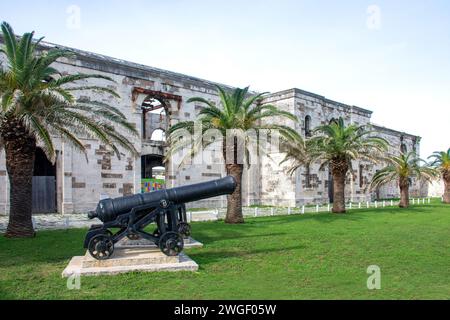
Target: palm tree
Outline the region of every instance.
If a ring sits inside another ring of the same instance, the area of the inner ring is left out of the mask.
[[[443,198],[443,202],[450,205],[450,147],[447,152],[443,151],[439,152],[435,152],[427,159],[434,159],[430,165],[436,168],[440,173],[444,182],[445,188]]]
[[[180,139],[187,131],[192,136],[194,132],[195,121],[186,121],[177,123],[169,129],[169,142],[170,146],[166,160],[173,154],[186,147],[190,147],[189,157],[199,153],[202,147],[206,147],[215,141],[208,139],[204,139],[203,135],[210,129],[218,130],[222,136],[222,153],[225,160],[226,173],[234,177],[237,183],[237,187],[233,194],[229,195],[227,199],[228,204],[225,222],[233,224],[243,223],[241,184],[245,161],[249,165],[250,152],[250,140],[246,137],[226,142],[227,131],[236,129],[243,133],[253,130],[258,134],[263,130],[277,130],[282,138],[289,139],[298,135],[293,129],[284,125],[267,123],[275,117],[283,117],[297,122],[296,117],[290,113],[280,110],[273,105],[267,104],[263,105],[258,102],[264,97],[265,93],[249,96],[249,86],[243,89],[237,88],[232,91],[217,86],[221,107],[201,97],[189,98],[188,103],[196,102],[206,105],[199,114],[198,122],[202,128],[202,134],[193,137],[193,141]],[[234,156],[227,158],[227,144],[231,146],[234,151]],[[245,150],[244,161],[239,157],[237,150]]]
[[[94,78],[113,80],[105,76],[80,74],[72,75],[62,75],[51,65],[60,58],[74,56],[70,52],[54,49],[41,53],[36,49],[43,38],[33,42],[34,32],[24,34],[20,39],[16,37],[10,25],[5,22],[1,24],[4,46],[0,49],[0,53],[6,56],[6,65],[0,68],[0,138],[6,154],[6,163],[10,184],[10,211],[9,222],[6,233],[6,237],[34,237],[31,214],[32,192],[32,181],[34,166],[35,152],[38,147],[42,148],[50,161],[55,162],[56,152],[53,140],[59,138],[85,153],[85,147],[80,138],[95,138],[111,148],[120,158],[119,146],[136,154],[136,150],[125,134],[136,134],[135,128],[118,109],[102,102],[75,99],[76,92],[92,90],[108,94],[112,97],[119,97],[115,91],[101,86],[77,85],[76,81]]]
[[[402,153],[398,156],[392,156],[387,158],[388,166],[376,173],[372,179],[370,186],[371,189],[377,188],[393,181],[397,181],[400,189],[400,201],[399,205],[401,208],[405,208],[409,207],[409,195],[410,179],[415,178],[429,181],[436,178],[437,174],[436,170],[426,165],[421,165],[421,162],[425,163],[425,161],[417,157],[417,156],[413,151],[406,154]]]
[[[367,126],[359,126],[353,124],[346,126],[343,119],[339,117],[339,120],[332,121],[328,124],[317,127],[313,133],[313,137],[305,141],[301,139],[297,141],[294,147],[286,155],[285,161],[292,160],[291,174],[299,167],[309,165],[312,161],[320,163],[320,168],[329,167],[333,178],[333,207],[332,211],[335,213],[345,213],[345,181],[347,173],[351,167],[352,160],[362,160],[374,162],[378,161],[381,157],[382,153],[387,149],[387,143],[383,138],[372,136],[373,131],[369,130]]]

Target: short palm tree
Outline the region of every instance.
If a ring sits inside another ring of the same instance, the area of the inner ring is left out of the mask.
[[[287,126],[272,123],[273,117],[282,117],[297,121],[296,117],[290,113],[281,110],[273,105],[268,104],[264,105],[257,103],[264,97],[264,93],[253,96],[249,95],[249,87],[243,89],[237,88],[232,91],[228,91],[222,87],[217,86],[221,106],[217,106],[213,103],[203,98],[199,97],[189,99],[188,103],[196,102],[204,104],[205,108],[200,111],[198,121],[202,128],[202,134],[195,136],[190,140],[179,140],[187,132],[193,136],[195,123],[191,121],[180,122],[169,128],[169,151],[166,160],[175,153],[186,147],[190,148],[189,156],[193,156],[201,150],[198,146],[206,147],[214,142],[212,139],[204,139],[204,134],[211,129],[218,130],[222,136],[222,153],[225,160],[226,173],[234,177],[237,183],[237,187],[234,193],[227,198],[228,205],[225,223],[244,223],[242,212],[242,199],[241,184],[244,165],[250,157],[249,137],[226,142],[227,132],[236,129],[244,133],[252,129],[258,134],[263,130],[272,131],[276,129],[282,138],[289,139],[298,135],[296,131]],[[227,145],[232,147],[235,155],[227,158]],[[237,154],[239,150],[243,150],[244,154],[242,158]]]
[[[32,181],[34,166],[35,152],[38,147],[42,148],[50,161],[55,162],[56,152],[53,139],[57,137],[85,153],[85,147],[80,138],[95,138],[115,151],[116,155],[120,157],[119,146],[135,154],[136,150],[125,134],[136,134],[135,128],[118,109],[101,102],[76,99],[74,93],[92,90],[109,94],[112,98],[118,96],[113,90],[100,86],[76,85],[76,81],[94,78],[100,78],[111,82],[112,79],[99,75],[78,74],[74,75],[62,75],[51,65],[60,58],[71,56],[70,52],[54,49],[47,52],[38,52],[37,47],[42,38],[35,42],[33,40],[34,33],[25,33],[19,40],[15,35],[10,25],[3,22],[1,26],[4,44],[0,51],[6,57],[6,64],[0,68],[0,138],[6,154],[6,163],[10,184],[10,211],[9,222],[6,233],[6,237],[30,237],[35,235],[32,224]]]
[[[422,165],[420,164],[426,162],[419,158],[413,151],[406,154],[402,153],[398,156],[392,156],[387,158],[388,164],[385,168],[377,172],[372,179],[370,186],[371,189],[375,189],[383,185],[397,180],[400,190],[400,201],[399,205],[401,208],[405,208],[409,207],[409,195],[410,179],[415,178],[429,181],[437,177],[438,174],[436,170],[426,164]]]
[[[387,142],[383,139],[372,135],[373,131],[369,130],[367,126],[350,125],[346,126],[343,119],[339,118],[338,120],[332,121],[328,124],[317,127],[313,132],[313,137],[307,140],[297,140],[296,144],[286,155],[285,161],[292,160],[292,172],[298,168],[307,165],[312,162],[319,162],[321,168],[328,166],[333,178],[333,198],[334,198],[332,211],[335,213],[345,213],[345,182],[346,176],[351,166],[352,160],[362,160],[374,162],[380,160],[384,151],[387,150]]]
[[[443,202],[450,205],[450,147],[447,151],[435,152],[428,158],[433,160],[430,165],[438,170],[440,173],[444,182],[445,187],[443,198]]]

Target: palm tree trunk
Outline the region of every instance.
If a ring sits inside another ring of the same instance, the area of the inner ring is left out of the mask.
[[[399,183],[400,189],[400,200],[399,207],[404,208],[408,208],[409,206],[409,183],[408,179],[402,178],[400,178],[400,185]]]
[[[444,173],[443,177],[444,183],[444,189],[443,202],[447,204],[450,204],[450,173]]]
[[[222,147],[223,155],[225,163],[227,175],[233,176],[236,182],[236,189],[232,194],[227,196],[227,213],[225,219],[225,223],[232,224],[239,224],[244,223],[244,220],[242,210],[242,178],[244,166],[238,163],[238,144],[235,138],[234,145],[234,150],[233,159],[228,159],[227,154],[227,145],[225,142]]]
[[[345,202],[345,180],[346,174],[348,170],[348,165],[346,161],[341,159],[336,159],[331,162],[331,170],[333,177],[333,204],[332,213],[346,213]]]
[[[32,221],[32,179],[33,175],[36,146],[36,142],[34,138],[29,136],[26,130],[20,123],[12,121],[7,127],[2,126],[2,135],[5,145],[6,163],[10,184],[10,207],[9,222],[5,236],[8,237],[31,237],[35,236]]]
[[[340,172],[334,172],[333,175],[333,189],[334,193],[333,198],[333,207],[332,212],[335,213],[344,213],[346,212],[345,205],[345,179],[346,173]]]
[[[236,181],[236,189],[232,194],[227,196],[227,212],[225,222],[231,224],[237,224],[244,223],[244,220],[242,210],[242,186],[243,164],[227,164],[226,166],[227,174],[233,176]]]

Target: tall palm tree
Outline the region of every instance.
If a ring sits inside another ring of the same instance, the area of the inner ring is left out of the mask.
[[[388,166],[376,173],[372,179],[370,186],[371,190],[393,181],[397,181],[400,189],[400,201],[399,205],[401,208],[405,208],[409,207],[409,196],[410,178],[416,178],[429,181],[437,177],[438,174],[436,170],[427,165],[420,165],[426,162],[418,157],[413,151],[406,154],[402,153],[398,156],[392,156],[387,158]]]
[[[439,152],[435,152],[427,159],[433,159],[430,165],[436,168],[440,173],[444,182],[445,188],[443,198],[444,203],[450,204],[450,147],[447,152],[443,151]]]
[[[136,154],[136,150],[125,134],[136,134],[135,128],[118,109],[102,102],[76,99],[75,94],[81,91],[95,91],[118,97],[116,91],[100,86],[77,85],[77,81],[95,78],[113,81],[106,76],[81,74],[71,75],[62,75],[51,65],[60,58],[72,56],[70,52],[54,49],[40,53],[37,48],[42,39],[33,42],[34,32],[24,34],[19,40],[10,25],[5,22],[1,26],[4,44],[0,51],[6,58],[6,65],[0,67],[0,138],[6,154],[6,163],[10,184],[10,211],[9,222],[6,233],[6,237],[34,237],[31,214],[32,192],[32,181],[36,148],[41,147],[50,161],[55,162],[56,154],[53,138],[60,138],[71,144],[80,151],[85,152],[85,147],[80,138],[95,138],[109,147],[120,157],[119,146]]]
[[[372,135],[373,131],[369,130],[368,126],[359,126],[353,124],[346,126],[343,119],[339,118],[338,120],[332,121],[328,124],[317,127],[313,132],[313,137],[305,141],[301,139],[297,141],[294,147],[286,155],[285,161],[292,160],[292,166],[291,173],[298,168],[309,164],[314,161],[319,163],[321,169],[328,166],[331,172],[333,179],[333,198],[334,198],[332,211],[335,213],[345,213],[345,182],[346,176],[351,166],[352,160],[362,160],[374,162],[380,160],[384,151],[387,150],[387,142],[383,139]]]
[[[269,123],[275,117],[283,117],[297,122],[297,118],[293,114],[280,110],[273,105],[268,104],[262,105],[258,103],[266,93],[249,96],[249,86],[243,89],[237,88],[232,91],[217,86],[221,106],[217,106],[213,103],[201,97],[189,98],[188,103],[196,102],[204,104],[205,108],[200,111],[198,121],[202,127],[202,134],[194,137],[190,140],[180,140],[187,130],[193,136],[195,123],[191,121],[180,122],[169,128],[169,149],[166,161],[175,153],[186,147],[190,148],[189,157],[199,153],[202,147],[206,147],[215,141],[208,139],[204,139],[203,134],[212,129],[218,130],[222,136],[222,153],[225,160],[226,173],[234,177],[237,183],[237,187],[233,194],[229,195],[227,199],[228,204],[225,222],[233,224],[243,223],[241,182],[245,162],[249,163],[248,159],[252,156],[250,149],[250,140],[246,137],[226,142],[227,131],[237,129],[244,133],[251,129],[258,134],[263,130],[277,130],[281,137],[289,140],[298,135],[295,130],[285,125]],[[227,145],[231,145],[235,155],[227,158]],[[238,157],[238,150],[244,150],[243,158]],[[247,159],[241,162],[242,158]]]

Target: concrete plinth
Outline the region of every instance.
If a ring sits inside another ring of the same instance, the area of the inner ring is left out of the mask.
[[[145,272],[170,271],[198,271],[198,265],[191,259],[183,253],[175,257],[169,257],[165,255],[157,248],[116,248],[113,255],[110,259],[100,261],[95,259],[87,252],[85,256],[74,256],[62,274],[63,277],[68,277],[74,274],[89,276],[98,275],[113,275],[121,273],[134,272],[138,271]]]

